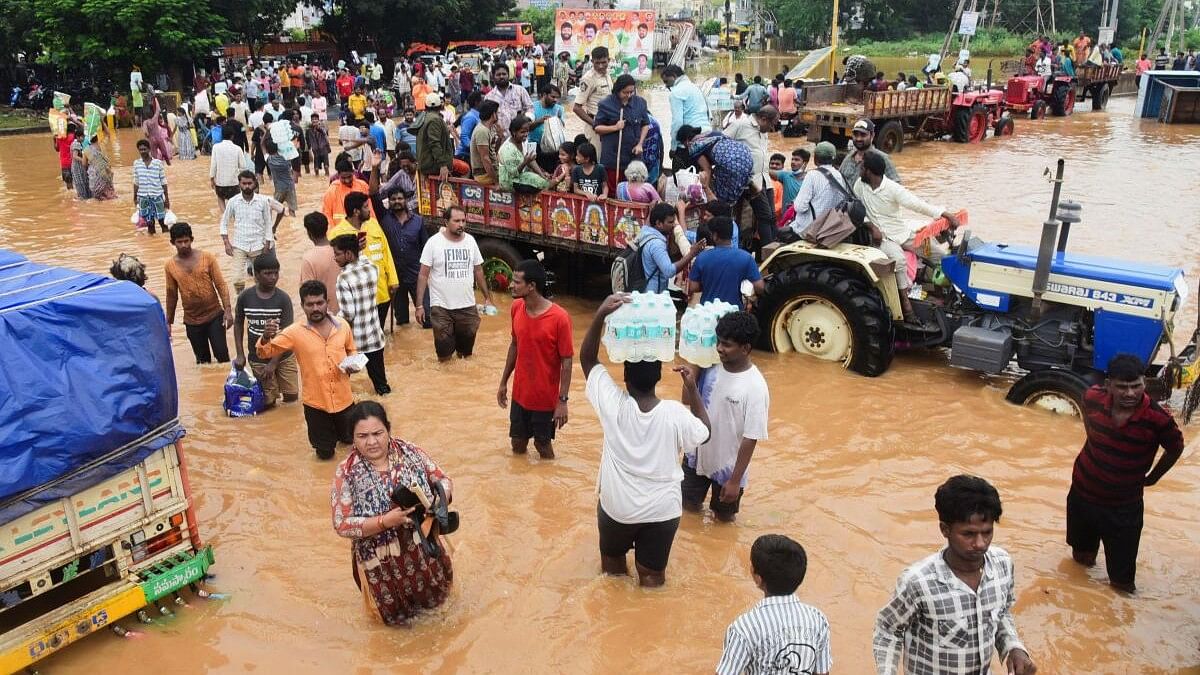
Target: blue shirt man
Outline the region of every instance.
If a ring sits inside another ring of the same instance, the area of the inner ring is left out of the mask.
[[[756,113],[765,105],[769,102],[769,93],[766,87],[762,85],[762,80],[761,76],[755,76],[753,83],[746,90],[744,96],[746,107],[746,112],[752,114]]]
[[[387,131],[383,124],[376,120],[375,120],[368,130],[375,144],[375,148],[381,151],[385,150],[387,147],[386,141],[387,135]]]
[[[696,256],[705,245],[701,242],[694,243],[680,261],[672,263],[667,248],[667,236],[673,232],[676,224],[676,209],[669,204],[658,203],[651,210],[648,225],[641,228],[638,241],[641,252],[643,272],[647,281],[644,292],[655,293],[666,291],[671,278],[685,268]]]
[[[473,132],[480,120],[479,112],[476,108],[472,108],[462,117],[460,125],[460,142],[455,156],[461,159],[468,159],[470,154],[470,146],[471,136]]]
[[[734,227],[730,217],[718,216],[708,220],[707,225],[715,244],[698,256],[689,274],[688,296],[698,290],[701,294],[700,303],[721,300],[743,308],[741,286],[744,281],[751,281],[756,294],[761,294],[765,283],[751,253],[731,245],[730,241]]]
[[[703,133],[711,130],[711,120],[707,101],[697,86],[685,75],[679,66],[670,65],[663,69],[662,78],[670,90],[669,99],[672,118],[670,133],[671,148],[675,149],[680,145],[677,139],[678,130],[685,125],[696,127]]]

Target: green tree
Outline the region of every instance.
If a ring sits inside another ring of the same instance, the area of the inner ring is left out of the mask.
[[[37,24],[33,32],[51,62],[61,66],[95,65],[112,69],[125,69],[134,63],[149,71],[205,57],[214,48],[220,46],[227,33],[224,18],[213,12],[206,1],[180,2],[173,0],[32,0]]]
[[[5,19],[0,24],[0,64],[16,62],[18,53],[25,53],[31,56],[36,56],[38,49],[38,43],[33,34],[36,19],[32,3],[28,0],[0,0],[0,15]]]
[[[712,35],[720,35],[722,31],[722,24],[719,20],[711,19],[704,22],[703,23],[700,28],[700,34],[705,36]]]
[[[556,9],[552,7],[548,8],[540,8],[531,6],[522,10],[516,20],[530,23],[536,39],[539,43],[548,44],[553,44],[555,37],[555,21]]]
[[[226,19],[229,32],[236,41],[248,45],[255,60],[260,56],[262,44],[276,36],[281,30],[283,22],[294,10],[295,5],[279,0],[210,0],[212,11]]]
[[[498,18],[513,8],[514,0],[331,0],[328,4],[323,0],[305,0],[324,9],[323,29],[331,34],[342,49],[368,50],[383,54],[393,53],[399,45],[420,42],[443,46],[453,40],[480,36],[494,26]]]

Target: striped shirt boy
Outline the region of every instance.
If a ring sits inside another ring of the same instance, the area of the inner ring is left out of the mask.
[[[167,184],[167,179],[165,171],[165,165],[160,159],[152,159],[148,165],[139,158],[133,162],[132,173],[133,182],[136,188],[136,193],[139,198],[148,197],[164,197],[164,188]]]
[[[726,675],[782,673],[829,673],[832,665],[829,622],[821,611],[800,601],[794,594],[775,596],[767,596],[733,622],[727,630],[722,657],[716,668],[717,675]]]

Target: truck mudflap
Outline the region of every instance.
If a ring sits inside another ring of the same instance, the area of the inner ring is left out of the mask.
[[[181,552],[137,572],[125,582],[99,590],[24,627],[4,636],[0,641],[0,673],[16,672],[103,628],[112,627],[119,620],[160,599],[204,578],[215,559],[210,545],[197,552]]]

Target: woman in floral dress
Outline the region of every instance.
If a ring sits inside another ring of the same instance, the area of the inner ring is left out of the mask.
[[[332,519],[336,533],[352,540],[352,561],[354,578],[362,593],[365,605],[387,625],[404,625],[420,611],[434,608],[445,602],[452,580],[451,562],[443,546],[439,557],[428,557],[414,540],[414,527],[409,516],[413,510],[396,507],[391,500],[392,491],[401,486],[423,493],[429,502],[435,497],[433,484],[441,482],[449,499],[451,494],[451,482],[422,449],[392,436],[386,412],[377,402],[366,401],[357,404],[348,416],[353,433],[353,447],[348,457],[336,468],[332,492]]]

